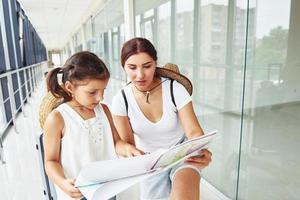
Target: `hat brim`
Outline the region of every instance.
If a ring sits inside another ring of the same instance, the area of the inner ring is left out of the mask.
[[[42,100],[39,111],[39,118],[40,126],[43,130],[43,127],[47,117],[52,110],[62,103],[62,98],[57,98],[50,92],[48,92],[44,98]]]
[[[183,85],[186,89],[190,95],[192,95],[193,89],[193,87],[191,81],[185,76],[176,72],[172,71],[172,70],[160,67],[157,67],[156,69],[156,73],[159,77],[160,76],[172,79],[177,81]]]

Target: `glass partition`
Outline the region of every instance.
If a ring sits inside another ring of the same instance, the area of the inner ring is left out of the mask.
[[[159,58],[161,64],[165,63],[170,62],[171,58],[171,28],[170,30],[171,24],[171,2],[167,2],[157,7],[157,29],[159,30],[159,34],[157,34],[157,45],[156,45]]]
[[[92,43],[93,31],[92,18],[89,18],[85,23],[83,26],[85,38],[86,49],[89,50],[93,49],[92,48]]]
[[[300,194],[299,190],[300,182],[300,157],[299,153],[300,137],[299,131],[300,127],[300,62],[299,58],[300,52],[300,2],[295,0],[280,0],[275,2],[263,1],[251,1],[250,14],[256,15],[256,19],[248,23],[255,26],[249,28],[249,33],[254,33],[253,37],[248,37],[248,43],[253,43],[255,48],[247,50],[247,58],[245,84],[245,94],[244,99],[245,109],[243,117],[243,123],[241,157],[240,177],[238,191],[238,198],[247,199],[271,199],[278,200],[285,199],[294,200],[299,199]]]
[[[92,20],[92,31],[93,33],[91,45],[91,51],[95,52],[100,58],[104,60],[110,70],[112,77],[116,79],[126,80],[123,74],[120,62],[120,52],[121,46],[124,42],[125,38],[124,29],[124,24],[123,1],[111,0],[105,6]]]
[[[251,0],[219,0],[185,1],[181,0],[151,2],[145,1],[135,1],[136,35],[148,38],[153,41],[158,51],[159,63],[172,62],[178,64],[181,72],[190,78],[194,86],[193,100],[197,116],[205,130],[218,129],[219,136],[210,147],[213,153],[213,161],[210,166],[203,171],[204,178],[223,194],[232,199],[295,199],[299,197],[300,176],[299,172],[300,158],[299,154],[300,104],[300,63],[299,59],[300,51],[300,2],[295,0],[281,0],[274,2],[262,0],[257,1]]]

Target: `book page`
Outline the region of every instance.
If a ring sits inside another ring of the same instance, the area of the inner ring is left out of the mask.
[[[189,140],[168,149],[164,149],[158,150],[150,154],[128,158],[124,158],[94,162],[84,167],[80,172],[76,180],[75,186],[79,188],[82,193],[88,200],[101,199],[105,197],[109,198],[119,193],[133,185],[149,177],[160,173],[166,170],[187,158],[198,153],[200,149],[206,148],[208,144],[216,134],[216,130],[203,136]]]
[[[208,143],[212,140],[216,133],[216,131],[214,131],[199,137],[188,140],[182,143],[170,148],[158,158],[158,159],[151,169],[159,168],[163,168],[169,165],[180,162],[184,159],[193,155],[193,153],[197,153],[199,150],[207,148]]]
[[[165,150],[159,150],[149,154],[126,158],[122,158],[110,160],[99,161],[91,163],[85,166],[80,172],[76,180],[75,186],[80,188],[81,187],[97,184],[103,183],[128,177],[132,177],[138,175],[144,174],[155,170],[151,169],[152,166],[160,156]]]

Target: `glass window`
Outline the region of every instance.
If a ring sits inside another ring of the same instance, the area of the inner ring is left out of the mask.
[[[2,95],[2,89],[1,80],[0,83],[0,109],[1,113],[0,118],[0,130],[4,130],[3,129],[6,123],[5,111],[3,106],[4,104],[3,98]],[[2,136],[0,133],[0,137]],[[0,38],[1,40],[1,36]]]
[[[24,47],[24,25],[23,27],[24,23],[23,25],[24,21],[24,15],[23,17],[22,12],[18,12],[18,17],[19,31],[19,35],[18,39],[19,38],[20,54],[22,64],[23,66],[25,61],[24,58],[24,51],[23,53]]]
[[[300,163],[299,149],[300,137],[299,131],[300,129],[300,92],[299,88],[300,82],[300,69],[299,65],[300,45],[300,14],[300,2],[295,0],[282,0],[274,2],[264,1],[254,2],[249,11],[253,17],[248,20],[251,25],[249,31],[252,35],[248,38],[248,42],[252,45],[248,54],[247,49],[247,65],[245,99],[245,112],[243,116],[243,139],[241,163],[239,189],[239,197],[246,199],[255,199],[263,197],[266,199],[298,199],[300,194],[299,189],[300,183],[299,179],[300,175],[299,169]],[[274,14],[280,12],[280,16]]]
[[[137,37],[141,37],[142,36],[141,33],[141,15],[137,15],[135,18],[135,36]]]
[[[144,22],[142,25],[143,26],[142,31],[142,36],[148,39],[152,42],[154,43],[154,20],[152,17],[152,19],[145,21]]]
[[[171,0],[150,0],[152,1],[146,0],[135,0],[134,3],[135,11],[135,15],[141,14],[146,12],[163,4],[170,1]],[[150,12],[152,12],[151,10]]]
[[[82,51],[82,34],[80,29],[73,37],[73,43],[75,51],[76,52]]]
[[[159,62],[162,64],[166,64],[164,63],[170,62],[171,58],[171,4],[172,3],[168,2],[167,3],[160,5],[157,10],[158,14],[157,13],[158,25],[159,34],[157,34],[157,50],[159,57]]]
[[[113,45],[110,47],[112,54],[111,60],[110,63],[112,70],[113,68],[112,74],[113,72],[113,77],[117,79],[126,81],[126,77],[124,72],[121,66],[120,55],[121,48],[125,39],[124,30],[124,26],[123,24],[110,30],[111,36],[111,43],[109,44]]]
[[[176,5],[175,12],[175,45],[175,55],[174,60],[180,67],[181,72],[189,76],[192,72],[193,56],[193,31],[194,11],[193,0],[176,0],[175,5]]]
[[[6,71],[6,67],[5,56],[3,41],[2,35],[1,24],[0,25],[0,74]]]
[[[54,65],[54,66],[59,67],[57,66],[61,66],[61,62],[60,53],[54,53],[50,54],[52,55],[52,61]]]
[[[197,75],[198,79],[194,79],[198,89],[195,93],[195,100],[200,121],[205,126],[212,126],[219,130],[220,137],[218,141],[212,145],[212,150],[215,155],[213,163],[208,169],[204,171],[204,176],[217,188],[224,194],[234,200],[237,192],[237,184],[239,172],[238,163],[239,165],[239,155],[242,113],[242,104],[244,75],[244,58],[246,43],[247,7],[243,7],[233,1],[203,1],[200,6],[198,15],[199,25],[198,66]],[[238,33],[236,31],[241,24],[244,24],[244,29]]]
[[[112,53],[112,57],[114,61],[119,60],[120,43],[119,38],[119,31],[118,27],[114,27],[116,28],[112,29],[112,44],[113,42],[112,46],[113,44]]]
[[[111,0],[105,6],[92,20],[93,37],[92,41],[91,46],[92,51],[96,53],[99,57],[105,61],[109,68],[113,78],[120,78],[119,68],[120,64],[120,50],[123,43],[125,39],[124,27],[123,23],[124,23],[123,1]]]
[[[194,86],[193,101],[197,117],[205,130],[218,129],[219,137],[209,146],[213,153],[213,163],[202,172],[205,179],[226,196],[232,199],[298,199],[300,195],[298,189],[300,185],[299,176],[300,157],[298,152],[300,143],[300,88],[300,63],[299,59],[300,51],[300,1],[292,0],[281,0],[274,2],[264,0],[256,1],[240,0],[236,1],[222,0],[202,0],[146,1],[135,1],[136,31],[137,36],[146,36],[145,21],[149,24],[147,31],[153,34],[146,37],[153,38],[158,51],[158,57],[164,63],[168,61],[178,64],[181,72],[190,78]],[[150,10],[153,10],[153,24],[150,23]]]
[[[120,26],[123,22],[124,24],[124,12],[123,1],[115,0],[110,0],[105,9],[106,24],[107,28],[106,26],[107,29],[117,27],[115,26]]]
[[[154,9],[150,9],[152,10],[149,10],[144,13],[137,16],[136,17],[136,36],[144,37],[146,38],[155,44],[156,43],[154,34],[156,33],[155,28],[155,23],[156,23],[154,15]]]
[[[87,50],[92,50],[92,39],[93,35],[92,18],[89,18],[83,26],[84,29],[85,41]]]

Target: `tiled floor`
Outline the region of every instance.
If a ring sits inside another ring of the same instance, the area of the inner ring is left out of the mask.
[[[43,83],[40,83],[31,96],[28,102],[24,107],[23,112],[18,115],[15,126],[10,129],[4,142],[4,159],[7,164],[0,164],[0,200],[41,200],[45,199],[43,192],[43,186],[39,163],[39,157],[36,148],[36,138],[41,132],[38,122],[38,111],[41,100],[45,93],[45,87],[43,87]],[[209,186],[209,184],[202,180],[201,189],[201,199],[206,200],[215,200],[222,199],[213,188]],[[137,196],[138,190],[136,185],[129,190],[124,192],[118,196],[118,200],[131,200],[138,199]]]

